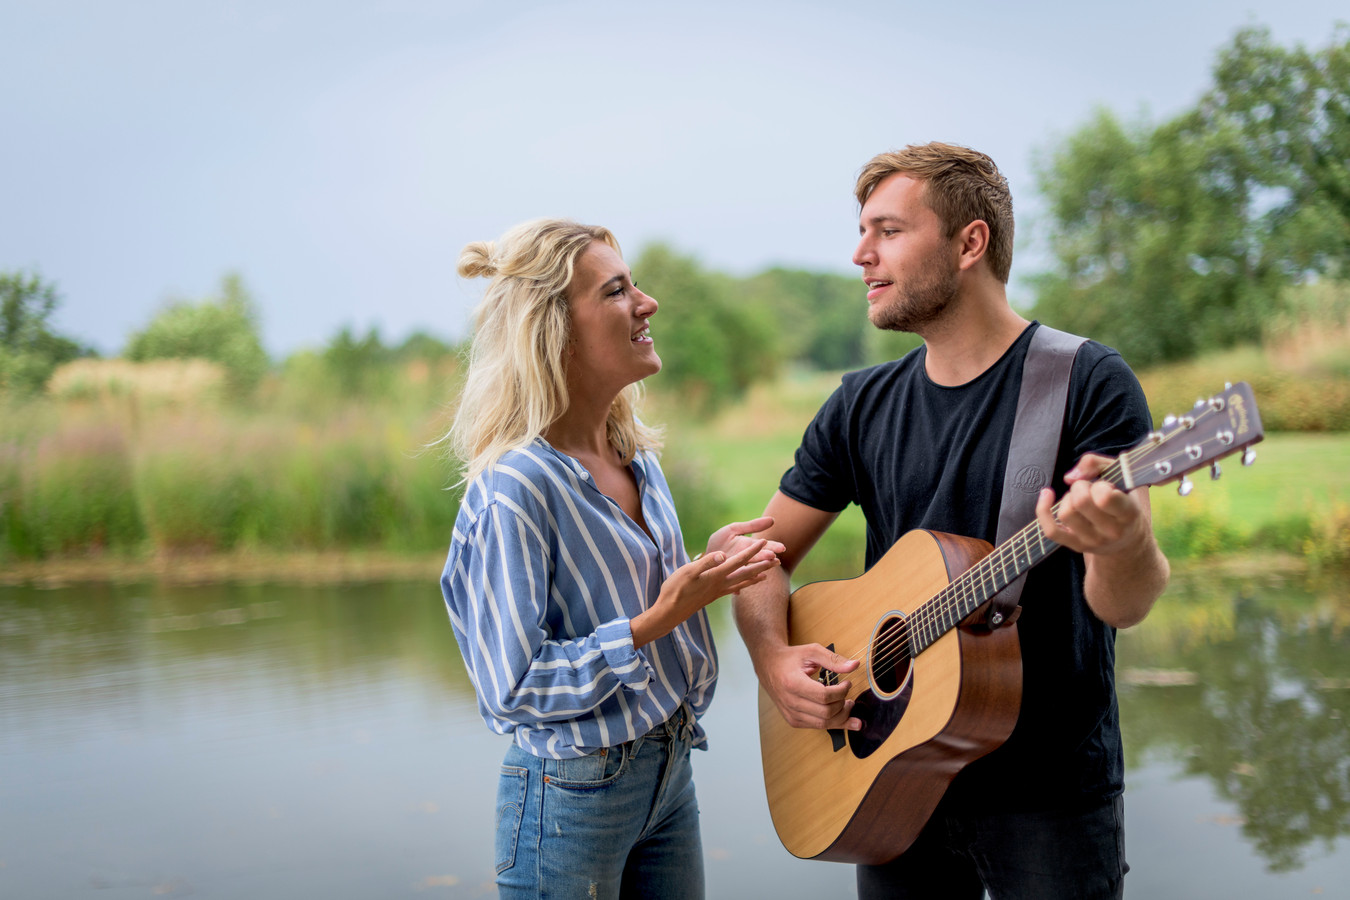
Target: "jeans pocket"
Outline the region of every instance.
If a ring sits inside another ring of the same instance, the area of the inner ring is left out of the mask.
[[[580,758],[545,761],[546,784],[564,788],[585,790],[603,787],[615,781],[624,770],[630,744],[607,748]]]
[[[516,850],[522,822],[529,772],[524,768],[503,765],[498,787],[494,850],[495,860],[495,870],[498,875],[515,864]]]

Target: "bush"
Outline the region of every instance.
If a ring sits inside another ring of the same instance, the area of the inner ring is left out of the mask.
[[[1346,572],[1350,570],[1350,503],[1337,503],[1329,514],[1318,518],[1312,525],[1311,532],[1304,541],[1303,553],[1313,571],[1318,573],[1330,570]]]
[[[198,358],[215,361],[225,368],[231,393],[242,397],[252,392],[268,369],[269,361],[260,341],[256,310],[238,275],[227,275],[222,282],[221,297],[196,304],[184,301],[171,303],[151,321],[144,330],[133,335],[124,353],[125,358],[133,361]]]

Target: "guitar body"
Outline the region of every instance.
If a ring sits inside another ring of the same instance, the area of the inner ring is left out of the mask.
[[[993,750],[1009,737],[1019,713],[1022,677],[1020,648],[1015,624],[991,630],[982,625],[984,606],[895,671],[865,664],[843,678],[853,681],[854,714],[866,722],[862,733],[790,727],[761,688],[759,704],[761,751],[771,816],[783,845],[797,857],[870,864],[887,862],[905,851],[917,836],[953,778],[964,766]],[[869,572],[851,580],[810,583],[791,594],[789,609],[789,643],[820,643],[845,656],[861,656],[864,648],[892,643],[884,627],[909,619],[914,610],[988,553],[991,547],[983,541],[917,529],[904,535]]]

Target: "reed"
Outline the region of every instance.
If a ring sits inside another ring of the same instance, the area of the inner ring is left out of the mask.
[[[212,369],[109,362],[63,369],[46,398],[0,409],[0,560],[200,554],[375,551],[412,556],[446,549],[459,501],[457,470],[430,446],[446,427],[459,369],[455,359],[394,366],[373,394],[354,399],[325,386],[321,371],[300,358],[262,385],[252,406],[244,407],[220,395]],[[1182,501],[1155,490],[1154,515],[1160,542],[1173,560],[1272,551],[1299,558],[1321,571],[1350,565],[1350,433],[1281,433],[1271,420],[1334,426],[1339,394],[1299,380],[1259,350],[1250,349],[1142,374],[1154,411],[1181,411],[1226,380],[1266,380],[1256,393],[1268,434],[1255,469],[1229,466],[1231,474]],[[745,400],[705,420],[654,379],[643,418],[667,426],[663,460],[691,550],[700,549],[709,532],[727,521],[755,518],[772,495],[810,417],[838,383],[838,374],[797,372],[753,389]],[[798,581],[853,577],[862,571],[865,524],[852,508],[840,517],[796,573]]]

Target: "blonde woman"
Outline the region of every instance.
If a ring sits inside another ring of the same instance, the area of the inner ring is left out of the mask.
[[[747,536],[772,524],[769,518],[727,525],[712,535],[702,556],[690,563],[670,493],[655,454],[657,436],[634,417],[640,381],[662,367],[648,323],[659,304],[637,288],[609,230],[562,220],[537,220],[513,228],[498,241],[469,243],[458,262],[461,276],[491,278],[478,315],[466,383],[450,438],[466,469],[466,487],[441,584],[456,637],[477,692],[480,712],[491,730],[514,736],[499,777],[495,853],[500,897],[702,898],[703,865],[689,749],[707,745],[698,719],[711,701],[718,666],[705,605],[765,578],[783,547]]]

